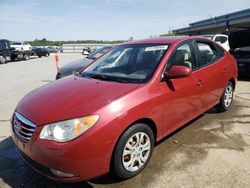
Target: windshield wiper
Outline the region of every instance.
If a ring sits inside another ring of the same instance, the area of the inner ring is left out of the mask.
[[[114,77],[110,77],[105,75],[99,74],[93,74],[95,75],[90,75],[91,78],[102,80],[112,81],[117,82],[123,83],[127,83],[129,82],[123,79],[124,78]]]
[[[95,60],[95,58],[93,57],[87,56],[86,58],[90,59],[91,60]]]

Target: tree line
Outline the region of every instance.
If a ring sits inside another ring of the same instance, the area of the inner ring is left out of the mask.
[[[61,46],[63,44],[116,44],[124,42],[123,40],[76,40],[58,41],[60,40],[56,41],[48,40],[45,38],[41,39],[36,39],[32,41],[26,41],[33,46]]]
[[[117,44],[122,43],[124,42],[133,40],[133,39],[132,35],[128,40],[66,40],[68,41],[58,40],[56,41],[48,40],[45,38],[40,39],[36,39],[32,41],[26,41],[33,46],[61,46],[63,44]],[[161,34],[160,37],[168,36],[172,36],[174,35],[170,29],[167,34]],[[159,37],[157,36],[150,36],[150,38]]]

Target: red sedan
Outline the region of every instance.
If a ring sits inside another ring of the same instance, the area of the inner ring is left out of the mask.
[[[59,181],[84,181],[111,172],[123,179],[131,178],[141,172],[146,166],[152,154],[153,148],[156,142],[201,114],[215,106],[218,111],[225,111],[229,109],[233,101],[233,93],[235,88],[237,76],[237,67],[235,59],[228,53],[214,42],[201,37],[171,37],[136,41],[131,42],[117,46],[90,65],[79,74],[61,79],[34,90],[24,97],[17,106],[12,119],[12,136],[18,150],[26,161],[36,170],[49,178]]]

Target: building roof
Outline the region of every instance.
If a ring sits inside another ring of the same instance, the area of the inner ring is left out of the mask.
[[[227,14],[207,19],[192,23],[189,24],[189,27],[182,28],[174,30],[173,29],[173,33],[177,34],[196,35],[204,34],[221,33],[226,33],[229,31],[240,30],[246,28],[250,28],[250,9],[247,9]]]

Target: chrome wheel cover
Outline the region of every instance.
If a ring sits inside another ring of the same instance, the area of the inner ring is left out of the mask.
[[[225,90],[224,99],[224,103],[226,108],[230,107],[231,104],[233,99],[233,89],[231,85],[228,85]]]
[[[146,133],[142,132],[137,132],[139,133],[136,133],[129,138],[124,148],[122,156],[122,162],[123,166],[126,170],[130,172],[134,172],[140,169],[144,166],[148,159],[150,154],[151,148],[151,142],[149,137]]]

